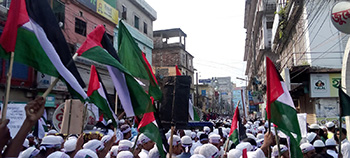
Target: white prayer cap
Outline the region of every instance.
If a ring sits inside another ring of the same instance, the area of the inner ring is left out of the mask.
[[[217,134],[213,134],[209,136],[209,142],[211,143],[215,143],[216,144],[220,143],[221,136]]]
[[[203,131],[207,133],[210,132],[210,128],[208,126],[204,126]]]
[[[191,137],[191,130],[184,130],[185,135]]]
[[[320,125],[320,129],[326,129],[327,131],[327,127],[322,125],[321,127]]]
[[[29,140],[27,139],[25,139],[23,143],[23,147],[24,147],[28,148],[29,146]]]
[[[123,120],[122,118],[119,122],[120,124],[124,124],[125,122],[124,118]]]
[[[122,151],[118,153],[117,158],[133,158],[133,154],[129,151]]]
[[[130,132],[131,130],[130,126],[127,124],[125,124],[121,126],[120,129],[123,134]]]
[[[231,149],[228,153],[228,158],[240,158],[242,155],[242,151],[238,149]]]
[[[259,132],[263,132],[264,134],[265,130],[265,127],[263,126],[259,126],[258,129]]]
[[[69,158],[71,157],[63,152],[59,151],[56,151],[54,152],[47,156],[49,157],[46,158]]]
[[[236,147],[236,149],[238,149],[242,151],[243,149],[247,149],[247,151],[251,151],[253,149],[252,145],[248,142],[243,142],[239,143]]]
[[[109,135],[105,135],[101,138],[101,142],[104,143],[108,142],[108,141],[113,137]]]
[[[327,128],[330,128],[335,127],[335,124],[332,122],[327,122],[326,125]]]
[[[195,132],[191,132],[191,138],[193,139],[197,137],[197,134]]]
[[[113,156],[117,156],[118,154],[118,146],[112,146],[110,150],[110,155]]]
[[[258,133],[257,136],[256,140],[257,138],[257,140],[264,139],[264,134]]]
[[[250,125],[248,124],[246,124],[244,125],[246,129],[250,129]]]
[[[104,144],[100,141],[96,139],[94,139],[89,141],[83,145],[83,149],[89,149],[95,152],[102,150],[104,148]]]
[[[28,148],[19,154],[18,158],[24,158],[35,157],[38,153],[39,155],[40,150],[39,150],[34,147],[30,147]]]
[[[308,127],[311,129],[320,129],[320,126],[317,124],[312,124]]]
[[[314,146],[309,143],[304,143],[300,145],[300,146],[302,153],[306,153],[310,151],[315,149]]]
[[[183,136],[181,139],[182,146],[188,146],[192,145],[192,139],[188,136]]]
[[[308,133],[307,134],[307,140],[310,142],[312,142],[315,138],[317,135],[316,133],[312,132]]]
[[[279,146],[275,145],[272,150],[272,151],[271,155],[275,157],[277,157],[279,153],[278,151],[278,147]],[[288,151],[288,149],[285,145],[281,144],[280,145],[280,150],[281,156],[284,152]]]
[[[336,146],[337,144],[335,140],[333,139],[327,139],[325,143],[325,146]]]
[[[248,121],[247,124],[251,125],[254,124],[250,121]]]
[[[215,128],[217,129],[214,129],[212,133],[215,134],[219,134],[219,129]]]
[[[170,145],[173,144],[171,145],[175,146],[179,144],[181,144],[181,140],[179,136],[175,135],[173,135],[173,139],[172,142],[170,142],[170,137],[168,140],[168,144]]]
[[[203,155],[206,158],[213,158],[219,156],[219,151],[216,146],[215,146],[211,144],[206,144],[202,145],[199,151],[199,154]]]
[[[49,131],[48,130],[48,134],[54,134],[59,133],[55,130],[53,129]]]
[[[132,146],[132,142],[128,140],[121,140],[119,143],[118,150],[121,151],[126,151],[130,150],[130,149]]]
[[[113,122],[110,118],[107,122],[107,125],[112,123]]]
[[[58,135],[59,136],[56,136],[60,143],[61,145],[64,141],[63,137]]]
[[[74,158],[88,158],[86,157],[93,158],[98,158],[97,154],[93,151],[89,149],[83,149],[79,150],[75,155]]]
[[[59,145],[61,144],[61,140],[60,137],[59,137],[52,135],[47,135],[49,136],[45,136],[42,140],[41,145]]]
[[[322,140],[316,140],[313,144],[314,147],[325,147],[325,145]]]
[[[190,157],[191,158],[205,158],[203,155],[199,154],[195,154]]]
[[[68,139],[64,144],[64,151],[67,152],[71,152],[75,150],[76,148],[77,139]]]
[[[249,133],[245,134],[248,136],[246,137],[256,140],[256,138],[253,134]]]
[[[150,150],[148,154],[149,158],[159,158],[160,156],[159,152],[157,147],[156,146],[154,147]]]
[[[142,133],[143,134],[140,134],[139,138],[140,144],[143,144],[149,142],[147,141],[151,141],[147,136]]]

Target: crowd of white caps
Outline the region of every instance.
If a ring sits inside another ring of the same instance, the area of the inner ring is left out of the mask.
[[[136,128],[132,127],[123,120],[120,120],[117,132],[116,139],[108,149],[104,148],[114,135],[114,131],[110,129],[103,130],[99,129],[95,129],[91,131],[85,131],[85,134],[97,134],[97,137],[85,139],[83,144],[79,146],[77,134],[63,137],[54,130],[50,130],[43,139],[38,140],[30,133],[23,144],[23,149],[18,157],[23,158],[41,157],[56,158],[67,158],[71,157],[78,158],[95,158],[100,157],[115,158],[131,158],[135,157],[144,158],[156,158],[160,157],[157,147],[153,141],[143,134],[138,134]],[[263,152],[261,148],[264,144],[264,138],[267,134],[268,122],[260,121],[250,122],[249,120],[244,126],[247,138],[241,140],[237,146],[228,138],[230,132],[231,120],[224,118],[211,121],[215,127],[210,128],[206,126],[200,130],[196,129],[188,130],[176,130],[173,136],[172,142],[170,142],[170,130],[165,135],[168,140],[169,145],[172,145],[172,157],[183,158],[215,158],[219,157],[240,158],[246,150],[248,158],[263,158],[268,156]],[[332,122],[328,122],[325,127],[314,124],[308,126],[308,132],[307,137],[302,139],[300,146],[302,152],[305,158],[310,158],[318,156],[325,157],[332,157],[337,158],[337,140],[335,124]],[[283,158],[289,158],[290,156],[288,137],[278,130],[280,152],[278,151],[278,146],[273,144],[269,145],[271,149],[271,157],[277,158],[280,153]],[[346,138],[342,138],[342,153],[344,158],[350,158],[349,152],[350,148],[350,144]],[[275,129],[271,125],[271,131],[275,136]],[[102,150],[107,150],[106,154],[101,154]],[[347,132],[344,128],[343,134]],[[169,152],[166,157],[170,157]]]

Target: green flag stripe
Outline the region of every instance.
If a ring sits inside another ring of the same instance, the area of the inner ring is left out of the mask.
[[[37,70],[41,70],[39,71],[43,73],[51,76],[58,77],[59,75],[56,69],[46,54],[38,40],[35,34],[32,32],[23,28],[18,28],[18,32],[17,37],[15,50],[14,57],[14,61],[30,66]],[[4,49],[2,47],[0,50],[0,57],[2,58],[9,59],[10,57],[10,53],[5,53]]]
[[[116,123],[114,118],[112,112],[108,106],[108,103],[106,99],[99,94],[97,90],[95,91],[92,92],[92,93],[89,97],[92,102],[103,112],[104,116],[105,116],[113,121],[114,126],[117,127],[117,123]]]
[[[230,134],[229,139],[236,145],[240,144],[239,143],[239,140],[238,131],[236,128],[231,135]]]

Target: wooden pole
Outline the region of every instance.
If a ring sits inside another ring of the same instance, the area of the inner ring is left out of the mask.
[[[5,121],[6,117],[8,101],[9,101],[10,89],[11,85],[12,73],[14,58],[14,52],[9,52],[11,53],[10,55],[10,59],[9,68],[7,73],[7,77],[6,88],[5,98],[2,110],[2,121]]]
[[[271,133],[271,123],[269,118],[268,120],[268,131],[270,135]],[[268,158],[271,158],[271,147],[269,147],[268,150]]]
[[[339,150],[339,154],[341,155],[342,154],[341,151],[341,145],[342,139],[341,141],[342,129],[342,118],[340,113],[339,120],[339,136],[338,140],[339,148],[338,146]]]
[[[171,126],[171,133],[169,147],[169,154],[170,158],[172,158],[172,154],[173,150],[172,152],[173,148],[172,150],[173,146],[173,138],[174,130],[175,126]]]
[[[277,131],[277,130],[276,126],[274,129],[275,129],[275,139],[277,144],[278,150],[278,158],[281,158],[280,145]]]
[[[59,80],[59,78],[56,78],[51,84],[48,88],[44,93],[42,96],[44,98],[46,98],[48,94],[52,91],[53,87],[56,85]],[[74,62],[75,59],[76,61],[76,59],[78,55],[79,54],[75,53],[72,58]]]
[[[118,96],[116,91],[115,96],[116,94],[115,99],[115,114],[117,117],[117,113],[118,109],[117,111],[118,101]],[[119,127],[114,127],[114,133],[116,136],[117,132],[117,128]]]

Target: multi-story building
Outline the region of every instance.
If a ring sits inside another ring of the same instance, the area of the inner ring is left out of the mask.
[[[247,30],[246,48],[244,60],[247,61],[247,67],[246,74],[249,78],[248,88],[254,91],[266,92],[266,80],[264,59],[267,55],[275,64],[277,69],[287,84],[294,102],[295,106],[299,112],[308,114],[308,123],[315,123],[317,117],[318,120],[326,118],[335,117],[339,114],[338,107],[336,86],[339,82],[342,63],[342,59],[345,48],[346,42],[348,36],[338,31],[331,23],[330,11],[332,7],[337,1],[333,0],[329,1],[294,0],[290,1],[285,0],[279,1],[268,1],[246,0],[245,27]],[[261,47],[261,42],[266,40],[271,41],[270,47]],[[265,28],[271,28],[271,23],[267,22],[270,16],[268,13],[272,14],[273,20],[272,29],[265,30]],[[260,107],[264,109],[266,102],[266,95],[264,95],[265,103]],[[270,37],[264,30],[272,32]],[[273,5],[277,7],[267,7]],[[267,21],[263,21],[265,16]],[[268,48],[267,50],[261,48]]]
[[[186,75],[191,77],[193,82],[194,69],[193,64],[193,57],[186,49],[186,39],[187,35],[179,28],[175,29],[162,30],[154,31],[153,35],[154,37],[154,48],[152,57],[153,65],[154,72],[159,76],[176,76],[176,70],[175,66],[177,65],[182,74]],[[192,93],[194,88],[192,81],[191,87]]]
[[[231,77],[213,77],[211,82],[210,85],[214,87],[214,89],[218,92],[219,96],[218,105],[217,107],[220,114],[232,114],[234,110],[233,103],[233,88],[237,87],[235,86],[237,85],[231,82]]]

